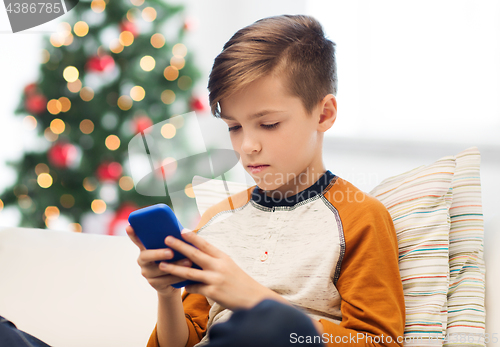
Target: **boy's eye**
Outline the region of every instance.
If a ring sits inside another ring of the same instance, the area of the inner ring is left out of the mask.
[[[270,129],[274,128],[278,126],[279,122],[277,123],[268,125],[264,124],[262,124],[262,126],[268,129]]]
[[[279,122],[278,123],[270,124],[262,124],[262,128],[263,127],[267,129],[272,129],[278,126]],[[234,127],[229,127],[228,130],[229,132],[238,130],[241,126],[232,126]]]

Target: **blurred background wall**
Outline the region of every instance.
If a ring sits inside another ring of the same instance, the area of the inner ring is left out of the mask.
[[[207,96],[206,85],[213,60],[234,32],[260,18],[282,14],[311,14],[322,23],[327,34],[337,45],[337,58],[339,81],[337,123],[326,134],[324,152],[325,165],[334,173],[349,180],[367,192],[385,178],[434,161],[443,156],[455,154],[471,146],[478,146],[482,154],[481,175],[485,225],[498,216],[496,197],[500,191],[498,179],[500,172],[500,59],[500,1],[494,1],[375,1],[360,0],[352,1],[283,0],[275,1],[185,0],[173,2],[185,4],[193,26],[185,44],[193,51],[203,75],[195,89]],[[24,128],[21,118],[13,115],[24,87],[36,79],[40,62],[41,37],[56,31],[59,19],[21,33],[11,34],[4,9],[0,9],[0,185],[0,191],[14,182],[16,174],[5,165],[6,160],[18,159],[24,150],[33,146],[32,133]],[[20,220],[14,209],[0,210],[0,226],[15,226]]]

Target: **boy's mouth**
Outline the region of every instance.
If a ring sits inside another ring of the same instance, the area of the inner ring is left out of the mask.
[[[257,164],[259,165],[248,165],[249,170],[250,168],[251,173],[256,173],[260,172],[269,166],[270,165],[261,164]]]

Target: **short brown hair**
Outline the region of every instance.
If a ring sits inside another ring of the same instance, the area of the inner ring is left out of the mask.
[[[330,94],[337,95],[337,74],[335,54],[335,43],[325,37],[321,24],[311,16],[301,15],[281,15],[261,19],[237,31],[224,46],[222,51],[215,59],[209,78],[208,86],[211,111],[215,117],[220,118],[219,101],[233,94],[259,78],[271,74],[284,77],[284,85],[290,94],[300,98],[309,116],[312,110],[325,95]]]

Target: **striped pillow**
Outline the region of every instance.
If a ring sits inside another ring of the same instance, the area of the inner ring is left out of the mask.
[[[450,211],[451,220],[449,253],[450,273],[450,278],[448,296],[448,328],[449,340],[445,342],[444,346],[484,346],[485,322],[485,266],[483,258],[483,239],[484,233],[479,169],[480,165],[480,154],[477,148],[472,147],[456,155],[456,170],[452,181],[453,199]]]
[[[455,170],[455,158],[449,155],[428,166],[422,166],[408,172],[386,179],[369,192],[384,204],[392,216],[398,240],[399,250],[399,267],[403,285],[406,309],[406,321],[404,335],[404,346],[442,346],[447,324],[447,297],[449,281],[449,238],[450,222],[449,211],[452,201],[452,181]]]

